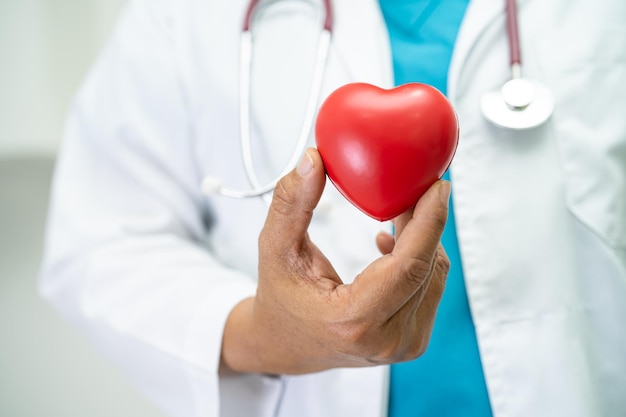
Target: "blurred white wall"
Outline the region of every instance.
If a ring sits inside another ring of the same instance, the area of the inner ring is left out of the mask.
[[[65,114],[72,96],[106,40],[125,1],[121,0],[0,0],[0,157],[34,155],[53,155],[58,148]]]
[[[71,99],[109,35],[125,0],[0,0],[0,417],[100,417],[123,416],[162,417],[161,413],[137,391],[119,371],[103,359],[93,348],[85,335],[66,322],[37,295],[36,284],[41,258],[50,179],[66,113]]]

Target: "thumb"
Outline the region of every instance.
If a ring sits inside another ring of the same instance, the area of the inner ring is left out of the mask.
[[[313,148],[308,148],[303,156],[298,166],[288,174],[279,180],[274,191],[272,200],[262,233],[272,240],[276,248],[282,247],[287,248],[293,246],[293,241],[304,238],[311,220],[313,212],[321,197],[325,184],[326,178],[323,163],[319,152]]]

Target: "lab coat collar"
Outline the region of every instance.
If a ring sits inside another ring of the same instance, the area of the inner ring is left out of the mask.
[[[333,45],[347,70],[350,80],[354,82],[368,82],[384,88],[390,88],[394,85],[393,64],[388,32],[379,4],[378,0],[343,0],[332,3],[334,18]],[[500,0],[471,0],[461,26],[450,65],[448,87],[449,96],[453,98],[458,89],[458,80],[466,60],[483,32],[497,17],[504,15],[504,2]],[[520,0],[521,5],[526,0]]]
[[[333,2],[334,22],[333,44],[339,58],[345,67],[351,82],[367,82],[385,88],[391,88],[393,84],[393,68],[387,28],[379,6],[378,0],[343,0]]]

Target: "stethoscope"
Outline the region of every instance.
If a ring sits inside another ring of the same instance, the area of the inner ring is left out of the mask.
[[[500,127],[517,130],[531,129],[544,124],[551,115],[554,108],[554,103],[551,92],[540,82],[523,78],[522,71],[516,0],[505,0],[507,33],[509,45],[511,73],[511,79],[504,84],[499,90],[484,93],[481,99],[481,109],[484,116],[487,120]]]
[[[252,36],[251,29],[255,11],[261,0],[251,0],[245,14],[240,43],[240,142],[243,161],[247,178],[252,188],[245,190],[241,190],[225,186],[216,177],[207,177],[203,180],[202,187],[203,192],[208,195],[218,194],[224,196],[238,198],[256,197],[263,196],[268,203],[270,198],[267,194],[273,191],[279,179],[291,171],[297,164],[299,159],[304,152],[314,123],[317,105],[322,89],[323,76],[329,54],[333,22],[332,10],[330,0],[323,0],[324,12],[323,26],[318,39],[314,72],[304,117],[296,144],[289,161],[282,172],[267,184],[261,184],[256,173],[251,152],[250,127],[251,116],[250,111],[252,55]]]
[[[223,185],[220,180],[212,176],[204,178],[201,189],[205,195],[219,195],[236,198],[262,197],[267,201],[271,200],[268,193],[272,192],[280,178],[292,170],[305,150],[314,124],[316,110],[321,92],[324,72],[329,54],[333,22],[332,9],[330,0],[323,0],[324,15],[322,28],[318,41],[313,79],[299,136],[290,159],[282,172],[268,183],[262,185],[257,175],[252,156],[250,134],[250,119],[252,49],[253,43],[252,24],[260,6],[261,0],[251,0],[245,14],[240,43],[240,135],[241,152],[247,178],[252,188],[247,189],[237,189]],[[487,92],[482,96],[481,109],[485,118],[497,126],[514,130],[529,129],[542,125],[551,116],[554,105],[550,91],[539,82],[522,78],[522,71],[516,0],[506,0],[506,18],[510,55],[511,79],[504,84],[500,90]]]

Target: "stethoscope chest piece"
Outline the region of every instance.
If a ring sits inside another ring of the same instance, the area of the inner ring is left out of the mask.
[[[540,126],[548,120],[554,110],[554,103],[551,93],[545,86],[538,82],[520,78],[514,78],[505,83],[500,90],[486,92],[481,99],[481,110],[486,119],[497,126],[510,129],[522,130]]]
[[[518,23],[516,0],[505,0],[507,35],[509,46],[511,73],[511,79],[504,84],[501,89],[487,92],[482,95],[481,102],[481,109],[485,118],[496,126],[509,129],[520,130],[534,128],[544,124],[550,117],[554,109],[554,102],[551,92],[544,85],[537,81],[522,78],[521,52]]]

